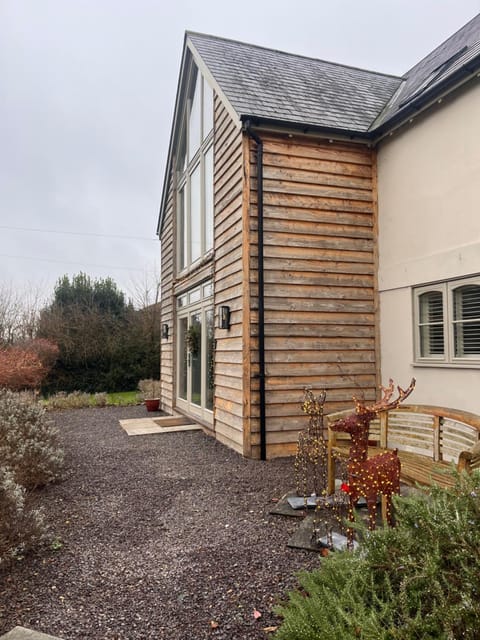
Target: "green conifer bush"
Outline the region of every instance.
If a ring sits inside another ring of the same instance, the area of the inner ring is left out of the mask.
[[[360,549],[355,552],[333,553],[323,560],[320,568],[314,572],[299,574],[301,589],[290,594],[288,602],[276,610],[283,618],[283,623],[275,635],[276,640],[385,640],[435,639],[440,640],[478,640],[480,624],[480,471],[471,474],[456,474],[456,486],[450,490],[433,487],[429,495],[419,493],[406,498],[395,498],[396,527],[379,529],[371,533],[363,533]]]

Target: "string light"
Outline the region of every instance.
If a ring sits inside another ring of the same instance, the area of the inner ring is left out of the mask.
[[[371,421],[382,411],[388,411],[398,407],[400,403],[408,397],[415,387],[415,379],[412,380],[408,388],[404,390],[397,386],[398,396],[395,400],[391,400],[394,390],[394,381],[390,379],[388,387],[381,387],[382,393],[382,399],[373,405],[367,406],[361,401],[354,397],[355,410],[345,418],[337,420],[329,426],[334,431],[348,433],[352,439],[347,464],[347,482],[342,483],[341,489],[349,498],[348,516],[350,521],[354,521],[354,508],[360,497],[364,497],[367,502],[369,518],[369,530],[375,529],[376,523],[377,495],[382,494],[386,499],[386,511],[385,516],[388,524],[393,525],[392,510],[392,494],[400,494],[400,461],[396,450],[384,453],[368,458],[368,451],[369,429]],[[348,534],[349,544],[353,545],[353,529],[349,527]]]
[[[328,449],[324,434],[324,408],[326,396],[326,390],[322,390],[316,398],[309,386],[304,390],[304,399],[301,407],[303,412],[310,417],[307,428],[299,434],[295,459],[295,467],[296,489],[297,495],[303,497],[305,511],[307,507],[308,497],[311,494],[316,496],[316,503],[313,521],[312,544],[316,545],[320,544],[321,533],[324,529],[326,534],[327,547],[333,548],[333,531],[332,520],[335,524],[335,528],[343,533],[345,529],[344,523],[345,517],[346,500],[341,492],[328,496],[327,478],[328,458]],[[327,510],[326,514],[323,509]]]

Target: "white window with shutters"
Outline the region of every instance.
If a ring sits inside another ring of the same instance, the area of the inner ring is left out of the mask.
[[[413,288],[415,323],[415,361],[420,364],[480,366],[480,277],[456,280]]]

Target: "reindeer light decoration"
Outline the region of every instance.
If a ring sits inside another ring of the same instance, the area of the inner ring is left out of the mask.
[[[326,390],[321,391],[316,398],[308,386],[304,392],[304,400],[302,406],[302,411],[310,417],[307,429],[299,434],[295,464],[296,489],[298,497],[303,495],[306,507],[308,494],[313,493],[318,497],[326,494],[327,449],[323,431],[323,419]]]
[[[368,406],[363,402],[354,397],[355,411],[345,418],[337,420],[329,426],[333,431],[349,433],[351,437],[351,444],[347,466],[348,485],[342,486],[349,496],[349,520],[354,521],[354,508],[359,498],[364,497],[367,503],[369,518],[369,529],[374,530],[376,522],[377,495],[382,494],[386,500],[386,517],[388,524],[392,526],[392,495],[400,493],[400,462],[396,450],[384,453],[368,458],[368,439],[370,422],[374,419],[379,412],[393,410],[411,394],[415,386],[415,378],[405,391],[398,386],[398,397],[392,400],[395,387],[391,378],[388,387],[382,387],[382,398],[379,402]],[[354,534],[350,528],[349,533],[350,542]]]

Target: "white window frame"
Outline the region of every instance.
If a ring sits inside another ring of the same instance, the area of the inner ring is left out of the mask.
[[[208,361],[208,342],[206,317],[208,312],[214,313],[213,298],[213,281],[207,281],[177,296],[176,300],[177,330],[179,336],[179,323],[186,318],[190,327],[191,315],[198,312],[201,316],[202,331],[201,352],[201,361],[202,381],[201,400],[200,404],[193,403],[191,399],[191,381],[189,372],[187,376],[187,398],[179,397],[179,391],[181,384],[180,377],[181,373],[179,363],[182,357],[180,340],[177,340],[176,355],[176,405],[188,414],[203,420],[213,425],[213,410],[206,407],[207,395],[208,375],[205,375]]]
[[[480,276],[470,277],[434,283],[413,288],[414,328],[414,361],[417,365],[440,366],[451,366],[480,368],[480,354],[475,354],[459,356],[455,354],[455,342],[454,327],[456,323],[454,319],[454,294],[457,289],[467,285],[473,285],[480,286]],[[421,356],[420,313],[420,296],[426,292],[442,292],[444,351],[443,356],[439,354],[433,354],[425,356]]]
[[[213,184],[206,185],[205,167],[207,154],[211,151],[213,155],[214,130],[213,123],[210,131],[204,131],[205,119],[204,109],[205,83],[208,84],[200,70],[192,61],[189,77],[190,92],[195,85],[195,78],[199,78],[201,142],[192,158],[188,158],[189,148],[189,119],[192,102],[192,97],[188,95],[185,112],[182,120],[183,124],[179,139],[179,148],[184,148],[186,156],[185,167],[181,167],[181,157],[178,158],[177,171],[176,207],[177,211],[177,274],[188,272],[197,263],[202,261],[213,249],[213,238],[207,238],[206,209],[207,196],[206,189],[211,187],[212,191],[211,197],[213,206]],[[192,259],[191,188],[191,177],[198,168],[200,172],[200,255]],[[184,214],[184,229],[180,223],[181,207],[180,193],[183,189],[184,196],[183,200]],[[183,253],[183,265],[180,259]]]

